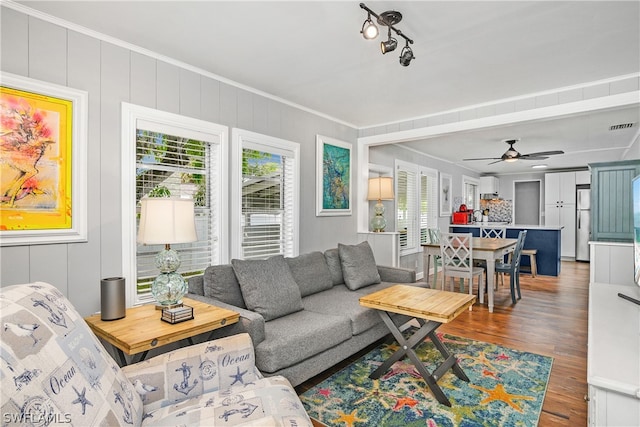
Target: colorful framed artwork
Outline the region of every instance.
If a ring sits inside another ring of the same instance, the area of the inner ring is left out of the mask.
[[[442,217],[451,215],[452,207],[452,197],[451,193],[452,185],[452,176],[444,173],[440,173],[440,216]]]
[[[6,246],[78,242],[87,241],[87,196],[86,192],[87,170],[86,148],[87,144],[87,96],[86,92],[3,72],[0,81],[0,107],[2,115],[0,138],[0,246]]]
[[[316,135],[316,176],[317,187],[316,216],[325,216],[351,215],[352,211],[351,182],[352,156],[351,144],[328,137]]]

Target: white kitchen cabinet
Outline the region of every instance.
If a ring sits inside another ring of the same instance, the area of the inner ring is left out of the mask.
[[[591,174],[589,170],[585,170],[587,171],[579,171],[575,172],[576,178],[576,185],[589,185],[591,182]]]
[[[545,174],[545,226],[562,226],[561,235],[561,257],[568,258],[575,258],[576,242],[576,172],[563,172],[561,173],[551,173]]]
[[[545,204],[576,204],[576,172],[562,172],[560,173],[549,173],[545,174]]]
[[[480,178],[479,193],[482,194],[499,194],[499,178],[492,176],[485,176]]]
[[[575,205],[545,205],[545,226],[562,226],[561,235],[561,257],[568,258],[575,258],[576,225],[576,216]]]

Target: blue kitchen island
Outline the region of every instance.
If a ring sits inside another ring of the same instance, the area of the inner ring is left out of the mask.
[[[476,237],[480,237],[480,228],[484,227],[495,228],[506,228],[506,238],[517,238],[520,231],[527,230],[527,235],[524,247],[526,249],[537,249],[537,273],[541,275],[558,276],[561,268],[561,232],[563,227],[559,226],[515,225],[500,223],[493,223],[478,223],[462,225],[458,224],[450,224],[450,231],[457,233],[471,233]],[[529,266],[530,261],[528,257],[522,257],[521,262],[522,266]]]

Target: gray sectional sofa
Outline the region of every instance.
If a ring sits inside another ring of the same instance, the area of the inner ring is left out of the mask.
[[[231,264],[208,267],[203,275],[189,279],[189,297],[218,306],[231,309],[240,313],[240,322],[213,332],[220,336],[247,332],[255,345],[256,366],[265,376],[283,375],[295,386],[333,366],[388,334],[388,330],[375,310],[359,306],[360,297],[397,283],[410,283],[422,287],[427,286],[422,282],[416,282],[415,271],[376,265],[373,253],[367,241],[356,245],[342,245],[324,252],[313,252],[290,258],[278,256],[263,260],[232,260]],[[407,321],[405,316],[397,316],[396,322]]]

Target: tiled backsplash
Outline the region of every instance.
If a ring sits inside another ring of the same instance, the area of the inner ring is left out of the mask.
[[[511,200],[489,200],[484,199],[480,200],[480,209],[489,209],[488,221],[495,222],[512,222],[512,212],[513,204]]]

